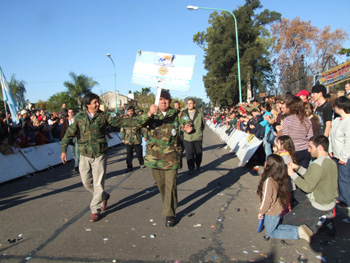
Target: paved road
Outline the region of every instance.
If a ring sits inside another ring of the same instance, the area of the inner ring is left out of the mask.
[[[284,245],[278,240],[262,241],[263,233],[257,233],[258,222],[257,217],[258,199],[256,192],[259,176],[252,175],[247,168],[237,166],[239,162],[224,146],[209,128],[205,132],[204,148],[203,171],[195,176],[187,176],[186,165],[179,172],[178,185],[179,203],[176,228],[165,228],[164,218],[161,214],[161,201],[149,168],[139,169],[136,157],[134,161],[135,170],[131,173],[124,173],[126,152],[123,146],[114,147],[109,153],[106,188],[111,194],[108,209],[101,220],[95,223],[89,223],[90,213],[89,209],[90,195],[82,186],[79,176],[72,171],[72,163],[58,166],[29,178],[24,178],[0,185],[0,262],[33,262],[37,263],[52,262],[111,262],[115,261],[121,263],[144,262],[296,262],[299,254],[311,262],[322,262],[315,256],[322,256],[328,262],[349,262],[349,223],[344,222],[345,217],[341,215],[337,216],[338,237],[330,238],[324,233],[318,234],[310,247],[305,241],[287,241]],[[9,244],[8,239],[17,241]]]

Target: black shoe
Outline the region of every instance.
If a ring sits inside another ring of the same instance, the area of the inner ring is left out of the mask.
[[[190,175],[191,176],[195,174],[195,173],[194,169],[192,169],[188,171],[188,175]]]
[[[175,217],[173,216],[168,216],[167,215],[166,220],[165,226],[168,227],[174,227],[175,225]]]
[[[133,168],[128,168],[127,167],[126,172],[130,172],[133,171]]]
[[[197,166],[196,169],[199,173],[201,170],[200,166]]]
[[[270,237],[266,235],[264,236],[263,237],[264,242],[265,241],[269,241]]]

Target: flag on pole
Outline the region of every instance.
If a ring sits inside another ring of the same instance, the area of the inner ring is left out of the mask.
[[[188,91],[190,88],[196,56],[192,55],[178,55],[165,53],[144,51],[140,50],[136,54],[136,59],[132,77],[132,84],[145,86],[156,87],[158,86],[159,82],[162,82],[162,88],[171,90],[182,91]]]
[[[4,74],[3,73],[3,72],[0,66],[0,73],[2,92],[4,103],[7,103],[8,107],[9,105],[10,114],[11,112],[13,126],[15,126],[19,123],[18,112],[18,108],[16,103],[10,90]]]

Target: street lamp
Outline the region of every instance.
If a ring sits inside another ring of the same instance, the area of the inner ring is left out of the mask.
[[[239,48],[238,38],[237,21],[235,16],[231,11],[224,9],[212,8],[204,7],[192,6],[190,5],[186,7],[189,10],[196,10],[200,9],[211,10],[223,11],[228,12],[233,16],[235,22],[235,26],[236,44],[237,56],[238,74],[239,93],[239,102],[242,103],[242,97],[241,82],[240,67]]]
[[[107,53],[107,57],[109,57],[113,65],[114,69],[114,75],[115,91],[115,110],[116,114],[118,112],[117,105],[117,97],[116,82],[116,69],[115,64],[112,58],[110,53]]]

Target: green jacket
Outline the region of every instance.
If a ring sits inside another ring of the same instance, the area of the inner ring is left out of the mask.
[[[146,150],[145,165],[152,168],[168,170],[173,170],[181,168],[182,148],[180,138],[182,131],[182,125],[192,122],[183,112],[179,112],[171,108],[167,111],[165,117],[160,110],[159,112],[148,121],[149,128],[148,133],[149,139]]]
[[[300,166],[298,172],[301,176],[296,173],[292,174],[291,178],[293,179],[295,183],[299,188],[305,192],[313,207],[317,209],[322,211],[326,211],[330,210],[334,208],[336,199],[338,196],[338,175],[337,166],[335,162],[328,156],[323,156],[325,157],[320,157],[313,161],[307,169]]]
[[[193,120],[192,119],[193,125],[193,132],[189,134],[185,133],[184,134],[184,140],[187,141],[198,141],[203,140],[203,133],[205,126],[205,120],[203,112],[198,110],[195,110],[195,112]],[[190,116],[188,111],[187,109],[182,112],[188,116]]]
[[[138,118],[132,119],[122,119],[120,115],[113,114],[109,114],[102,111],[96,112],[90,122],[87,112],[84,111],[79,113],[75,117],[74,122],[67,130],[61,142],[61,149],[64,154],[67,150],[68,145],[71,139],[76,136],[77,133],[80,132],[80,138],[78,141],[78,145],[79,153],[84,156],[92,158],[95,158],[102,155],[106,153],[108,146],[107,141],[105,137],[106,131],[107,126],[121,127],[128,126],[140,126],[148,120],[147,114],[139,116]]]
[[[133,126],[129,126],[127,127],[122,127],[120,131],[121,139],[124,140],[124,144],[129,145],[134,145],[141,144],[142,142],[142,138],[143,136],[146,137],[142,134],[145,132],[144,128]],[[138,115],[134,114],[136,115],[131,116],[133,117],[127,116],[126,119],[137,119]]]

